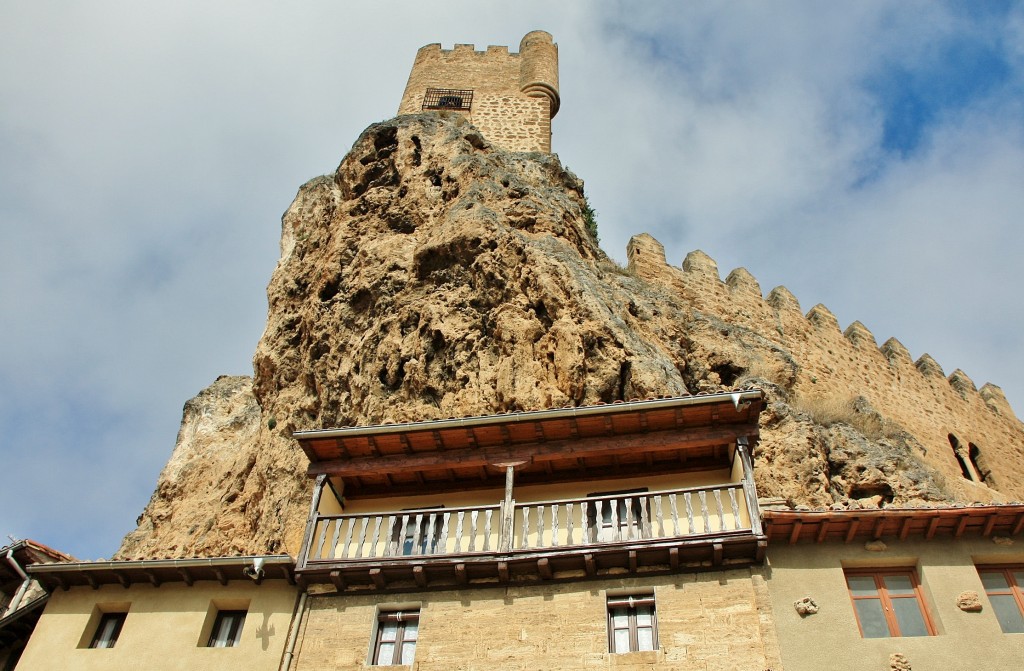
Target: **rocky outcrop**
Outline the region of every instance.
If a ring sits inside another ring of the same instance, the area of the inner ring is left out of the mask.
[[[982,446],[988,473],[1000,472],[999,446],[1023,444],[1021,426],[995,387],[977,389],[959,370],[948,382],[930,358],[916,366],[896,340],[877,348],[871,333],[857,322],[843,333],[828,308],[816,306],[805,317],[793,295],[780,286],[763,297],[756,279],[740,268],[721,281],[714,260],[696,251],[679,268],[666,265],[662,247],[648,235],[633,238],[626,269],[609,260],[586,231],[583,184],[552,155],[499,151],[458,114],[407,115],[366,129],[335,173],[306,183],[282,219],[281,257],[268,287],[269,319],[254,358],[255,377],[221,379],[187,405],[178,444],[140,521],[121,548],[120,557],[296,550],[308,508],[305,459],[289,435],[295,430],[537,409],[758,385],[768,396],[755,469],[760,493],[784,499],[791,505],[865,507],[1022,497],[1021,483],[1001,478],[999,489],[963,480],[944,433],[958,426],[964,445]]]

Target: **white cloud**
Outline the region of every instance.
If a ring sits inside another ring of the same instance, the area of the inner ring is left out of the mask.
[[[110,554],[141,509],[172,446],[182,403],[222,373],[246,373],[265,318],[264,289],[277,256],[278,219],[303,181],[333,169],[364,126],[395,113],[417,47],[431,42],[517,45],[522,35],[536,27],[552,32],[560,46],[562,109],[554,123],[554,149],[588,184],[606,249],[621,260],[629,236],[647,230],[664,242],[674,263],[699,246],[718,259],[723,275],[736,265],[750,267],[765,289],[785,283],[807,308],[822,300],[846,323],[859,318],[881,339],[895,334],[917,355],[929,350],[945,368],[1002,384],[1013,402],[1024,403],[1014,266],[1024,247],[1018,228],[1024,148],[1021,126],[1024,12],[970,22],[956,6],[906,2],[820,3],[524,3],[487,7],[475,2],[373,3],[141,3],[109,1],[8,3],[0,12],[0,225],[4,232],[0,284],[6,326],[0,332],[0,415],[8,428],[0,443],[5,461],[25,475],[0,491],[6,533],[29,535],[87,557]],[[885,69],[925,67],[941,39],[984,39],[1007,55],[1010,79],[985,99],[932,121],[917,152],[902,160],[881,150],[885,110],[867,85]]]

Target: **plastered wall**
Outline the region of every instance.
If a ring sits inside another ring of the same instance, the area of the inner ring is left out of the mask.
[[[426,45],[418,51],[399,109],[398,114],[420,113],[427,88],[473,90],[473,102],[470,110],[466,115],[491,143],[511,151],[551,151],[551,120],[559,108],[557,48],[550,35],[542,31],[533,31],[523,38],[519,53],[511,53],[505,46],[489,46],[486,51],[476,51],[473,45],[459,44],[452,50],[442,50],[439,44]]]
[[[102,586],[98,589],[78,588],[53,592],[17,667],[17,671],[94,670],[112,671],[169,670],[210,671],[226,669],[278,670],[297,596],[297,588],[282,581],[266,581],[258,586],[248,581],[234,581],[225,586],[209,581],[198,581],[191,588],[183,584],[134,585],[128,589],[119,586]],[[239,645],[231,648],[208,648],[202,639],[211,608],[248,609]],[[109,649],[91,649],[87,647],[98,619],[97,612],[106,609],[127,611],[127,618],[114,647]]]
[[[885,551],[868,551],[863,544],[793,545],[773,544],[769,551],[768,581],[785,671],[818,671],[825,668],[835,671],[890,671],[890,656],[898,652],[908,660],[913,671],[973,671],[977,669],[1015,671],[1023,667],[1024,634],[1003,634],[987,600],[975,564],[1010,563],[1024,562],[1024,550],[1018,540],[1011,546],[998,545],[989,539],[902,542],[887,542]],[[926,606],[938,631],[937,636],[862,639],[844,577],[844,568],[913,567],[922,584]],[[978,591],[983,605],[981,612],[965,612],[957,607],[957,597],[966,590]],[[792,602],[810,596],[819,606],[818,614],[800,616]]]
[[[326,594],[310,597],[300,634],[295,670],[364,669],[370,654],[371,636],[378,609],[391,606],[420,607],[419,636],[413,668],[425,671],[524,669],[647,669],[657,662],[658,668],[699,671],[778,668],[778,651],[771,623],[770,604],[762,577],[746,570],[678,575],[656,579],[625,579],[548,585],[357,597]],[[655,592],[659,637],[658,650],[620,654],[609,654],[606,619],[606,601],[608,590],[651,591]]]

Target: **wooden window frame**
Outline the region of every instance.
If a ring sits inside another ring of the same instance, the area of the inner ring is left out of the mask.
[[[928,636],[935,636],[937,633],[923,594],[916,570],[912,568],[884,568],[876,569],[867,568],[863,569],[844,569],[844,577],[861,638],[865,638],[862,624],[856,606],[856,600],[880,600],[885,619],[889,632],[889,638],[903,637],[892,604],[892,599],[914,599],[918,606]],[[865,577],[873,577],[878,596],[854,596],[847,580],[850,576]],[[890,595],[884,581],[885,576],[904,576],[910,579],[913,591],[912,595]]]
[[[223,610],[218,610],[214,621],[206,647],[215,648],[220,648],[237,647],[241,640],[241,633],[244,627],[247,611],[238,609],[227,609]],[[218,636],[226,618],[232,618],[228,635],[225,644],[221,645]]]
[[[1008,586],[1006,590],[993,591],[995,590],[984,589],[986,596],[990,598],[994,595],[1012,595],[1021,614],[1024,618],[1024,585],[1019,584],[1014,575],[1015,572],[1024,572],[1024,564],[983,564],[975,566],[980,575],[983,572],[997,572],[1002,573],[1007,582]],[[1020,633],[1018,632],[1004,632],[1005,633]],[[999,627],[1002,628],[1002,622]]]
[[[412,643],[414,656],[418,641],[418,627],[416,639],[406,640],[406,623],[415,621],[418,625],[420,614],[420,610],[381,612],[378,614],[371,666],[397,666],[402,665],[402,653],[404,646],[408,643]],[[384,624],[397,621],[398,625],[394,641],[386,641],[395,644],[391,660],[382,660],[380,656],[383,640]]]
[[[657,611],[654,593],[613,596],[608,596],[606,610],[608,641],[608,651],[612,654],[622,654],[632,652],[640,652],[638,632],[640,628],[637,622],[637,607],[650,607],[652,643],[650,650],[657,650],[659,645],[658,638]],[[616,650],[615,639],[615,629],[613,619],[613,611],[622,608],[628,608],[628,614],[627,629],[629,633],[629,650]]]
[[[113,648],[118,640],[126,620],[127,612],[106,612],[101,614],[94,634],[88,647],[92,649],[106,649]],[[114,622],[114,628],[109,636],[104,635],[108,622]]]

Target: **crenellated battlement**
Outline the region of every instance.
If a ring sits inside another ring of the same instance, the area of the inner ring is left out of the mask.
[[[844,330],[835,315],[822,303],[802,312],[798,299],[785,286],[774,287],[765,297],[755,277],[744,268],[733,269],[723,282],[716,261],[699,249],[688,253],[679,267],[667,264],[663,245],[647,234],[632,237],[627,248],[629,270],[644,280],[664,287],[687,300],[698,320],[707,315],[731,326],[721,330],[719,358],[730,358],[729,366],[763,377],[788,389],[793,396],[843,398],[862,398],[886,419],[887,426],[903,427],[921,440],[924,458],[951,477],[965,499],[999,498],[998,492],[983,484],[964,480],[947,440],[951,434],[983,451],[990,466],[1004,458],[1007,465],[1024,456],[1024,428],[1016,418],[1000,388],[988,382],[979,389],[966,373],[958,368],[947,376],[940,364],[926,352],[914,360],[906,347],[894,337],[879,345],[875,336],[861,321],[853,321]],[[748,343],[765,337],[772,342],[773,352],[756,351],[733,338],[737,328],[749,330]],[[1010,486],[1005,477],[1000,486]]]
[[[558,85],[558,52],[551,35],[543,31],[534,31],[523,37],[518,52],[510,52],[508,47],[491,45],[481,52],[472,44],[457,44],[449,51],[438,42],[419,48],[399,109],[398,114],[412,114],[427,110],[438,110],[464,114],[480,129],[486,139],[498,147],[514,151],[551,151],[551,119],[557,114],[560,104]],[[446,93],[440,105],[432,104],[431,90],[442,90]]]

